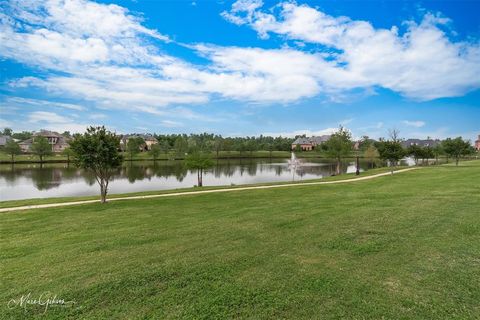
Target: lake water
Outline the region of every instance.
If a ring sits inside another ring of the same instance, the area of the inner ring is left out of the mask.
[[[61,197],[95,195],[99,194],[99,188],[93,175],[73,166],[74,164],[32,164],[0,165],[0,200],[13,200],[34,198]],[[301,159],[299,165],[295,167],[290,166],[287,159],[232,159],[215,161],[215,166],[205,172],[203,182],[205,186],[235,185],[270,182],[316,179],[332,175],[335,171],[335,164],[331,161],[324,159]],[[196,172],[185,169],[182,161],[159,161],[155,163],[146,161],[127,163],[118,169],[109,187],[109,194],[159,190],[191,187],[197,184]],[[355,163],[352,159],[344,162],[342,166],[342,172],[355,172]],[[362,161],[360,164],[362,171],[368,168],[369,164]]]

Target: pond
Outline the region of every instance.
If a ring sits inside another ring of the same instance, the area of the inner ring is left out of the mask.
[[[0,165],[0,200],[13,200],[35,198],[98,195],[99,188],[92,173],[77,168],[72,164],[58,163],[56,164],[30,164]],[[336,171],[334,162],[324,159],[300,159],[298,165],[294,166],[289,164],[289,159],[227,159],[215,161],[215,166],[205,172],[203,182],[205,186],[234,185],[286,181],[296,181],[308,179],[316,179],[332,175]],[[161,190],[190,187],[197,184],[196,172],[188,170],[183,166],[183,161],[159,161],[155,163],[148,161],[126,162],[117,171],[109,187],[109,194]],[[342,166],[342,172],[355,172],[355,159],[345,160]],[[361,160],[360,166],[362,171],[371,165]]]

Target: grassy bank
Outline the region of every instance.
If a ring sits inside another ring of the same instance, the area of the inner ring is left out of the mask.
[[[436,166],[366,181],[347,184],[299,187],[184,196],[180,198],[128,200],[103,205],[93,204],[70,207],[3,213],[1,221],[1,318],[31,317],[53,319],[76,318],[123,318],[134,319],[157,318],[251,318],[398,319],[474,319],[479,315],[480,287],[480,199],[479,195],[480,161],[472,161],[456,166]],[[7,302],[29,293],[35,298],[47,291],[75,304],[62,308],[52,306],[44,313],[44,307],[28,306],[25,310],[18,306],[7,308]]]

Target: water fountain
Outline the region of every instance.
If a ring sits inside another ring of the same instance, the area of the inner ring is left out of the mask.
[[[299,164],[300,163],[299,161],[296,157],[294,153],[295,152],[291,152],[291,158],[292,159],[288,160],[288,164],[291,168],[292,167],[296,168]]]
[[[290,169],[292,172],[292,181],[295,181],[295,171],[296,171],[298,166],[300,166],[300,162],[299,161],[296,157],[294,153],[295,152],[291,152],[291,158],[292,159],[288,160],[288,165]]]

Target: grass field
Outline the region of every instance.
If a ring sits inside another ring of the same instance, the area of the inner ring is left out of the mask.
[[[128,200],[109,203],[5,213],[1,216],[1,317],[5,319],[35,318],[42,319],[82,318],[87,319],[150,319],[154,318],[221,319],[229,318],[294,319],[479,319],[480,309],[480,161],[469,161],[458,166],[436,166],[366,181],[335,185],[307,186],[141,200]],[[76,302],[65,307],[28,305],[25,309],[11,301],[29,293],[32,300],[47,292],[60,299]]]

